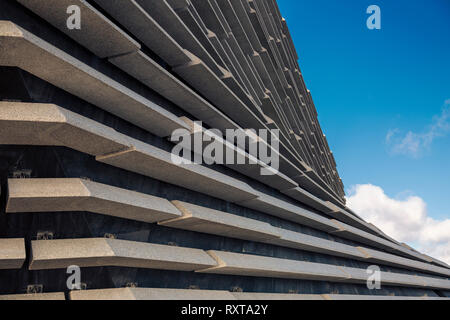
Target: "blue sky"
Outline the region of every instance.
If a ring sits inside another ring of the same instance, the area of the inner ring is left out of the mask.
[[[286,18],[300,57],[299,63],[307,85],[311,91],[319,114],[319,120],[337,160],[339,172],[348,192],[353,185],[371,184],[381,187],[388,196],[394,199],[404,199],[412,195],[420,196],[427,205],[429,215],[435,219],[450,219],[450,130],[442,126],[450,122],[443,112],[445,101],[450,100],[450,1],[446,0],[368,0],[278,0],[282,15]],[[382,30],[370,30],[365,26],[369,15],[365,13],[369,5],[377,5],[381,8]],[[387,142],[388,132],[392,133],[390,142]],[[450,109],[450,101],[446,108]]]

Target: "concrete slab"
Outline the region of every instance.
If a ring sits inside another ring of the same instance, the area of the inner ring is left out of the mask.
[[[420,271],[448,277],[450,276],[450,270],[437,266],[431,264],[418,261],[406,258],[400,256],[362,247],[358,247],[356,248],[366,255],[368,261],[375,263],[380,263],[386,265],[405,267],[409,269],[420,270]]]
[[[183,117],[181,118],[190,128],[191,147],[195,145],[196,137],[203,136],[203,148],[199,151],[192,147],[194,153],[200,154],[204,157],[204,151],[213,141],[216,146],[221,146],[222,156],[219,160],[217,153],[214,159],[208,159],[211,163],[215,163],[218,159],[219,164],[223,164],[232,169],[278,190],[284,190],[298,186],[295,182],[282,173],[272,168],[268,165],[261,161],[255,156],[240,148],[240,146],[226,140],[220,135],[203,127],[196,126],[192,120]],[[261,138],[257,138],[252,142],[267,146],[270,150],[269,152],[277,153],[274,149],[266,143]],[[231,154],[235,164],[230,164],[228,158]]]
[[[183,217],[160,222],[160,225],[181,229],[211,234],[252,241],[262,241],[277,238],[279,237],[278,232],[270,224],[251,219],[246,218],[220,211],[215,210],[180,201],[171,201],[176,208],[183,213]]]
[[[76,265],[82,267],[117,266],[122,267],[156,269],[166,270],[189,271],[215,266],[216,262],[202,250],[139,242],[102,238],[93,238],[91,239],[73,239],[32,241],[32,258],[29,268],[31,270],[58,269],[65,268],[71,265]]]
[[[0,270],[11,269],[21,269],[26,258],[25,241],[23,238],[17,239],[11,239],[0,239]]]
[[[304,204],[309,206],[322,212],[329,212],[330,210],[325,204],[322,200],[305,190],[300,187],[298,187],[291,189],[282,191],[282,193],[286,194],[292,198],[297,200]]]
[[[277,228],[278,232],[281,236],[279,239],[273,239],[266,242],[285,247],[302,250],[321,253],[324,254],[360,260],[365,260],[366,256],[360,251],[356,247],[343,244],[338,242],[327,240],[313,236],[291,231],[285,229]]]
[[[223,72],[220,66],[215,61],[209,53],[175,12],[166,1],[149,1],[135,0],[137,4],[141,6],[162,28],[176,40],[179,45],[201,59],[216,75],[221,76]]]
[[[373,247],[382,249],[392,253],[399,254],[406,257],[421,261],[430,262],[423,255],[403,247],[392,242],[387,240],[343,223],[335,220],[330,220],[340,229],[334,233],[338,234],[341,237],[362,243]]]
[[[294,279],[332,281],[342,281],[348,279],[348,275],[335,266],[308,262],[283,259],[253,255],[214,251],[207,251],[217,262],[218,266],[202,270],[198,270],[195,272],[204,273],[221,274],[246,276]]]
[[[11,301],[16,300],[24,300],[28,301],[32,300],[41,301],[47,300],[51,301],[62,300],[67,300],[65,299],[65,295],[62,291],[57,293],[50,293],[28,294],[22,294],[4,295],[0,295],[0,300],[7,300]]]
[[[203,193],[221,199],[232,202],[236,202],[256,198],[258,194],[249,185],[241,181],[203,166],[194,164],[175,164],[170,153],[138,141],[133,141],[134,149],[105,156],[97,157],[97,161],[109,164],[123,169],[141,174],[163,181]]]
[[[6,213],[55,212],[63,212],[84,211],[149,223],[181,217],[181,213],[166,199],[94,182],[81,179],[8,179],[8,196]]]
[[[235,300],[235,297],[231,293],[226,291],[204,290],[172,289],[146,288],[118,288],[116,289],[104,289],[94,290],[72,291],[70,293],[70,300],[140,300],[144,301],[165,300],[191,300],[195,301],[208,300]]]
[[[152,102],[66,53],[32,34],[9,21],[0,21],[0,39],[2,43],[0,50],[0,65],[18,67],[76,96],[161,137],[168,137],[174,130],[185,127],[183,123],[175,115]]]
[[[237,300],[256,301],[260,300],[267,301],[304,301],[308,300],[311,301],[322,300],[326,300],[320,295],[311,295],[291,294],[269,293],[257,293],[247,292],[237,293],[233,292],[231,293]]]
[[[184,79],[187,83],[196,88],[204,97],[210,101],[229,117],[245,128],[250,128],[259,129],[263,127],[262,123],[258,123],[258,118],[255,113],[248,108],[236,95],[232,90],[227,87],[221,79],[209,69],[203,61],[191,54],[191,62],[187,64],[173,68],[173,71]],[[224,71],[223,77],[228,77],[231,75]],[[239,118],[235,116],[239,114]]]
[[[376,300],[383,301],[401,301],[410,300],[414,301],[425,300],[450,300],[446,298],[428,297],[425,296],[421,297],[396,296],[388,296],[354,295],[339,295],[330,294],[326,295],[322,295],[326,300],[345,301],[360,301],[365,300],[372,301]]]
[[[103,9],[150,49],[163,59],[171,66],[181,65],[190,62],[190,58],[186,54],[184,50],[154,19],[134,0],[127,1],[119,0],[93,0]]]
[[[104,58],[128,53],[139,50],[141,46],[122,30],[113,23],[85,0],[48,0],[44,2],[37,0],[17,0],[23,5],[67,35],[94,53],[101,58]],[[67,20],[69,16],[66,12],[70,5],[77,5],[80,9],[80,14],[82,18],[82,24],[81,29],[69,29],[67,26]]]
[[[339,227],[333,223],[328,219],[317,214],[277,198],[266,195],[260,194],[259,198],[239,202],[238,204],[242,206],[266,213],[270,215],[274,216],[314,228],[328,232],[335,232],[339,230]]]
[[[0,102],[0,144],[21,145],[64,146],[91,155],[102,155],[112,153],[129,149],[131,146],[128,138],[111,128],[52,104],[27,103],[15,102]]]
[[[216,108],[169,72],[163,68],[143,52],[139,51],[133,53],[112,58],[109,61],[163,96],[177,105],[182,109],[191,114],[211,127],[219,129],[224,132],[227,129],[234,129],[239,126],[235,123]]]

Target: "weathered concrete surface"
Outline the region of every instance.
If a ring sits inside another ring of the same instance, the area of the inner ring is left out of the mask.
[[[236,291],[231,293],[237,300],[256,301],[260,300],[267,301],[305,301],[310,300],[314,301],[321,300],[326,300],[320,295],[311,295],[289,294],[267,293],[240,292],[238,294]]]
[[[260,256],[217,251],[207,251],[216,260],[218,265],[204,270],[197,270],[197,272],[219,274],[276,278],[314,280],[337,282],[360,283],[367,283],[367,270],[358,268],[346,267],[325,264],[275,258]],[[438,289],[450,289],[450,280],[404,274],[389,272],[381,272],[382,285],[389,286],[399,286]]]
[[[0,269],[21,269],[24,262],[26,258],[25,243],[24,239],[0,239]]]
[[[109,61],[160,94],[200,120],[202,120],[211,127],[219,129],[225,132],[226,129],[238,128],[239,126],[181,81],[154,61],[141,51],[129,54],[110,58]]]
[[[186,52],[141,6],[134,0],[129,1],[117,0],[93,0],[99,5],[123,26],[132,32],[132,34],[164,60],[171,66],[176,66],[185,64],[190,62],[190,57]]]
[[[226,291],[202,290],[174,289],[141,288],[140,288],[120,288],[116,289],[104,289],[94,290],[72,291],[70,293],[70,299],[73,300],[180,300],[192,300],[196,301],[201,300],[235,300],[235,297],[231,293]]]
[[[37,300],[41,301],[48,300],[52,301],[61,300],[66,300],[63,292],[59,292],[57,293],[50,293],[28,294],[22,294],[4,295],[0,295],[0,300],[11,300],[9,301],[18,300]]]
[[[274,228],[269,224],[227,213],[179,201],[171,202],[183,213],[183,217],[161,222],[158,224],[165,226],[181,229],[199,232],[252,241],[262,241],[280,237]]]
[[[128,137],[124,136],[113,129],[103,125],[53,104],[12,102],[0,101],[0,144],[21,145],[62,146],[71,148],[78,151],[92,155],[102,155],[129,149],[131,146]]]
[[[180,217],[181,213],[166,199],[131,191],[81,179],[8,179],[8,199],[6,213],[41,212],[61,212],[84,211],[150,223]]]
[[[239,202],[242,206],[256,210],[291,221],[327,232],[335,232],[339,230],[339,227],[330,220],[310,211],[277,198],[266,195],[260,194],[258,198]]]
[[[248,276],[278,278],[312,280],[333,281],[342,281],[350,278],[348,274],[337,267],[336,266],[298,261],[251,255],[214,251],[207,251],[217,262],[218,266],[202,270],[197,270],[197,272],[204,273],[222,274]]]
[[[76,41],[100,57],[103,58],[120,55],[139,50],[140,46],[139,44],[86,1],[82,0],[48,0],[44,1],[38,0],[17,0],[23,5],[44,19]],[[81,29],[69,29],[67,26],[67,20],[69,16],[66,12],[68,8],[73,5],[80,7],[81,25]]]
[[[97,157],[98,161],[164,181],[222,199],[232,202],[237,202],[258,197],[256,191],[247,184],[239,180],[200,165],[192,164],[175,164],[170,153],[146,144],[136,141],[133,143],[134,149],[104,156]]]
[[[11,22],[0,21],[0,39],[2,43],[0,50],[0,65],[18,67],[68,92],[155,134],[162,137],[170,136],[175,129],[184,128],[184,123],[178,119],[175,115],[87,65],[61,50],[46,42]]]
[[[202,250],[121,240],[101,238],[93,238],[91,239],[77,239],[32,241],[32,259],[30,263],[30,270],[57,269],[65,268],[71,265],[77,265],[81,267],[112,266],[184,271],[191,271],[216,265],[215,261]]]

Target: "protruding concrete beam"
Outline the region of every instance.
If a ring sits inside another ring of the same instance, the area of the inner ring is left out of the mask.
[[[411,301],[428,300],[449,300],[448,298],[432,297],[423,296],[419,297],[403,296],[385,296],[363,295],[344,295],[328,294],[323,296],[325,300],[348,301],[358,301],[365,300],[372,301],[376,300],[383,301],[390,301],[394,300],[398,301],[413,300]]]
[[[190,59],[181,46],[134,0],[127,1],[119,0],[93,0],[100,6],[110,15],[128,30],[137,38],[171,66],[175,66],[189,63]]]
[[[155,269],[185,271],[191,271],[211,267],[216,265],[215,261],[208,255],[203,250],[145,243],[103,238],[94,238],[92,239],[77,239],[32,241],[32,259],[30,263],[30,270],[57,269],[65,268],[71,265],[76,265],[82,267],[90,267],[111,266]]]
[[[265,277],[293,279],[332,281],[342,281],[350,278],[348,274],[337,267],[336,266],[298,261],[268,257],[259,256],[217,251],[207,251],[217,262],[217,266],[202,270],[197,270],[197,272],[204,273],[221,274],[245,276]]]
[[[314,295],[292,294],[269,293],[245,292],[234,292],[230,293],[238,300],[253,301],[263,300],[264,301],[305,301],[312,300],[310,301],[322,300],[326,299],[320,295]]]
[[[211,234],[240,239],[254,241],[262,241],[280,237],[274,228],[269,224],[227,213],[211,209],[180,201],[171,202],[183,213],[183,217],[161,222],[158,224],[170,227],[175,228]]]
[[[62,291],[57,293],[50,293],[28,294],[20,294],[4,295],[0,295],[0,300],[37,300],[42,301],[47,300],[51,301],[62,300],[67,300],[65,299],[65,295]]]
[[[233,129],[238,128],[238,125],[181,81],[154,61],[143,52],[139,51],[125,55],[119,56],[109,59],[109,61],[163,96],[177,105],[182,109],[191,114],[211,127],[219,129],[225,132],[226,129]]]
[[[189,119],[182,117],[190,129],[191,146],[195,146],[196,138],[202,137],[203,148],[199,150],[192,148],[193,152],[204,156],[204,152],[213,142],[215,147],[220,147],[220,152],[215,152],[214,158],[207,159],[212,163],[216,161],[232,169],[278,190],[284,190],[298,186],[295,182],[282,173],[276,168],[269,167],[275,164],[267,164],[260,160],[255,156],[240,148],[240,146],[235,146],[234,141],[230,142],[220,135],[212,131],[199,126]],[[277,152],[263,140],[257,136],[253,140],[251,135],[248,135],[242,130],[242,136],[249,137],[251,146],[247,146],[250,153],[253,145],[255,149],[267,147],[272,154]],[[230,163],[229,158],[234,159],[233,163]],[[238,137],[238,144],[242,143],[240,140]]]
[[[92,6],[86,0],[48,0],[44,1],[38,0],[17,0],[22,4],[64,33],[100,57],[103,58],[120,55],[139,50],[141,46],[128,35]],[[69,16],[67,12],[68,8],[73,5],[80,7],[80,15],[82,24],[81,29],[69,29],[67,25],[67,20]]]
[[[196,301],[203,300],[234,300],[236,299],[231,293],[226,291],[204,290],[172,289],[146,288],[119,288],[115,289],[105,289],[93,290],[71,291],[70,294],[70,299],[73,300],[148,300],[192,300]]]
[[[170,136],[174,130],[181,128],[185,126],[175,115],[87,65],[11,22],[7,21],[0,21],[0,40],[3,44],[0,48],[0,65],[18,67],[74,95],[159,136],[164,137]]]
[[[0,269],[21,269],[26,258],[25,242],[23,238],[19,239],[0,239]]]
[[[258,197],[256,191],[247,184],[241,181],[216,171],[197,164],[175,164],[170,153],[138,141],[134,141],[134,149],[105,156],[97,157],[98,161],[105,163],[134,172],[148,176],[209,195],[232,202],[236,202],[251,199]]]
[[[220,78],[210,70],[204,62],[190,53],[191,62],[187,64],[173,68],[174,72],[181,76],[184,79],[192,86],[196,88],[203,96],[216,105],[219,109],[245,128],[262,129],[263,125],[255,113],[247,107],[230,88],[223,82],[221,78],[229,77],[233,76],[224,70],[224,75]]]
[[[365,260],[365,255],[355,247],[343,244],[338,242],[327,240],[321,238],[300,233],[291,231],[285,229],[277,228],[278,232],[282,236],[278,239],[274,239],[270,240],[270,243],[282,246],[306,251],[317,252],[334,256],[338,256],[352,259]]]
[[[235,253],[216,251],[207,251],[217,262],[217,266],[202,270],[198,270],[195,272],[204,273],[233,275],[277,278],[311,280],[338,282],[359,283],[367,283],[367,270],[358,268],[344,267],[333,265],[268,257]],[[450,280],[388,272],[381,272],[381,279],[382,285],[389,286],[399,286],[449,290],[450,286]]]
[[[108,127],[53,105],[29,104],[2,102],[0,108],[0,144],[47,145],[65,146],[83,152],[97,156],[97,160],[130,171],[142,174],[164,181],[229,201],[234,202],[256,198],[258,194],[249,185],[236,179],[203,166],[194,164],[182,164],[178,165],[174,162],[170,153],[119,133]]]
[[[260,194],[259,198],[239,202],[239,204],[245,207],[260,211],[268,214],[274,216],[291,221],[330,233],[339,231],[339,227],[326,218],[300,207],[271,196]]]
[[[401,246],[397,244],[356,228],[335,220],[331,221],[337,226],[339,230],[334,233],[344,238],[356,241],[367,245],[385,250],[408,257],[414,259],[427,262],[431,262],[425,257],[421,254]]]
[[[168,200],[154,196],[80,179],[9,179],[8,184],[8,201],[6,209],[6,213],[31,212],[60,212],[83,211],[150,223],[170,219],[179,218],[181,214]]]
[[[272,301],[281,300],[285,301],[326,300],[427,300],[450,300],[447,298],[431,297],[385,296],[361,295],[346,295],[326,294],[318,295],[296,294],[269,293],[249,292],[234,292],[210,290],[165,289],[153,288],[115,288],[113,289],[101,289],[93,290],[71,291],[69,295],[71,300],[137,300],[146,301],[169,300],[187,300],[200,301],[207,300],[230,301],[234,300],[257,301],[261,300],[268,301]]]
[[[131,147],[129,139],[115,130],[53,104],[26,103],[16,102],[0,102],[0,144],[21,145],[64,146],[91,155],[103,155],[129,149]]]

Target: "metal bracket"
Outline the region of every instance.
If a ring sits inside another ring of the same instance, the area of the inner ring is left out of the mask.
[[[27,294],[36,294],[43,293],[43,285],[41,284],[36,284],[32,285],[28,285],[27,288]]]
[[[50,231],[41,231],[43,232],[38,232],[36,236],[36,240],[53,240],[54,238],[54,233]]]
[[[20,170],[16,170],[12,172],[12,177],[15,179],[27,179],[31,178],[32,169],[22,169]]]

